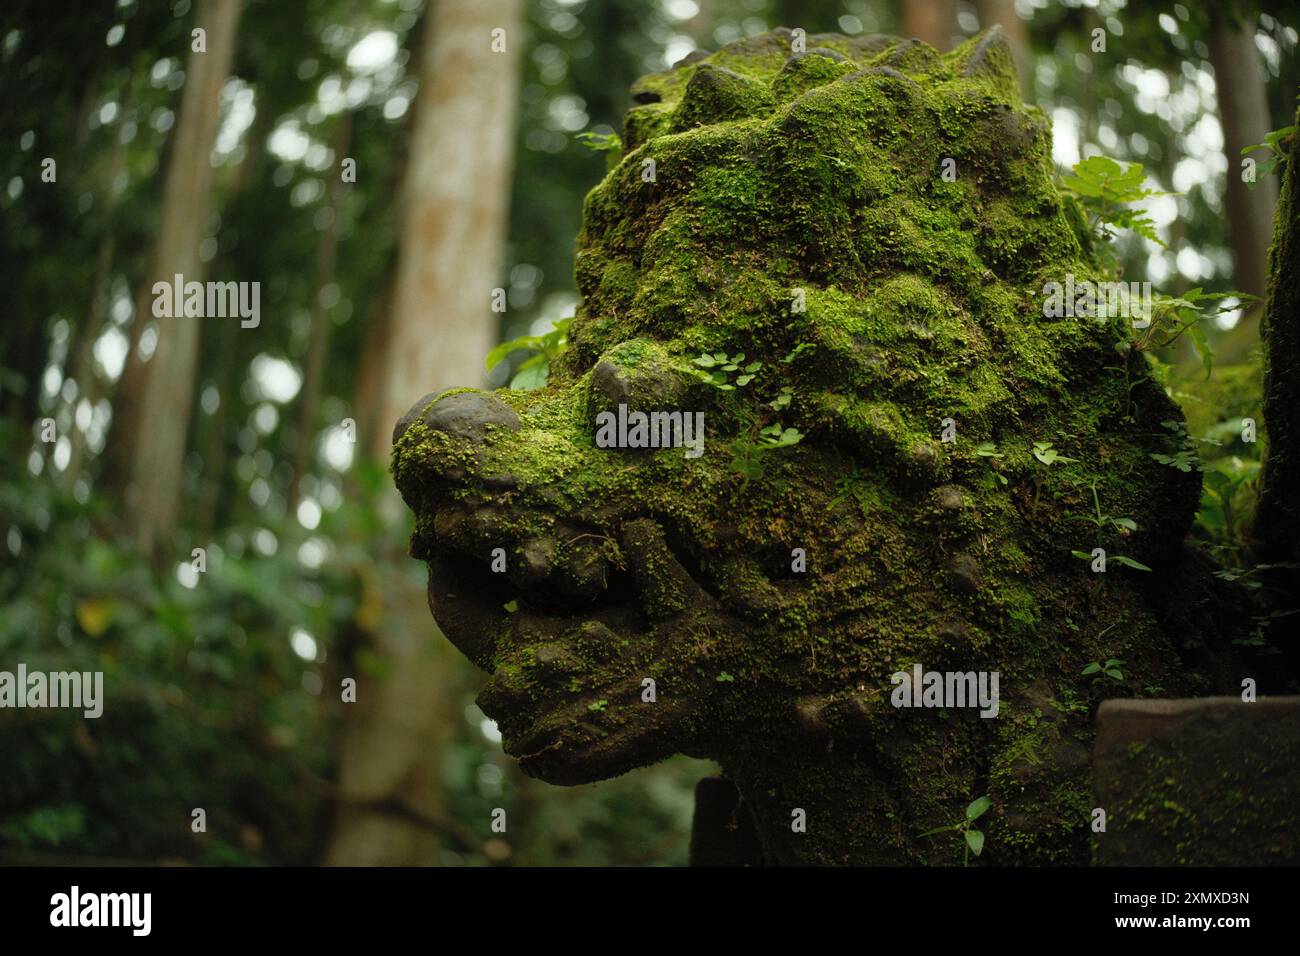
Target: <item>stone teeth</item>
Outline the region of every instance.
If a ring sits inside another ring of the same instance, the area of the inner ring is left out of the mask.
[[[700,605],[708,600],[707,595],[669,548],[663,529],[658,523],[650,519],[638,519],[625,523],[622,536],[623,546],[636,582],[644,614],[651,620],[661,620],[678,615],[690,607]]]

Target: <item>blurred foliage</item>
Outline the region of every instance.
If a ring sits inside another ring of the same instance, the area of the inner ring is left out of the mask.
[[[224,122],[204,251],[210,275],[260,278],[268,320],[252,331],[221,321],[205,324],[184,492],[185,519],[167,568],[147,564],[118,535],[119,506],[101,480],[101,458],[138,287],[155,232],[194,12],[190,0],[115,0],[73,16],[52,16],[42,0],[9,0],[0,38],[0,279],[12,304],[0,342],[0,669],[103,670],[110,704],[98,721],[60,710],[0,710],[0,860],[181,860],[199,863],[302,863],[320,860],[333,817],[343,675],[383,678],[391,667],[371,639],[386,616],[383,580],[423,573],[405,554],[405,528],[383,517],[389,479],[329,424],[356,415],[369,397],[363,362],[390,286],[423,12],[421,0],[246,0],[232,77],[222,94]],[[584,198],[616,155],[631,82],[686,55],[781,25],[817,32],[900,32],[901,0],[527,0],[504,285],[508,293],[494,382],[538,385],[576,303],[572,255]],[[1149,216],[1161,244],[1127,231],[1110,244],[1125,280],[1153,279],[1167,296],[1222,294],[1233,287],[1206,7],[1169,0],[1032,1],[1024,91],[1054,121],[1061,169],[1100,154],[1147,177],[1171,209]],[[442,862],[460,864],[679,864],[685,862],[693,783],[710,765],[681,758],[592,787],[554,788],[523,777],[472,700],[483,677],[457,658],[448,690],[459,714],[441,761],[449,837]],[[1242,419],[1260,419],[1258,366],[1182,367],[1169,348],[1162,380],[1186,409],[1206,479],[1195,535],[1233,575],[1253,576],[1243,518],[1253,510],[1262,441],[1242,441]],[[1291,5],[1230,3],[1255,19],[1273,129],[1290,124],[1300,73]],[[314,432],[300,436],[296,407],[311,334],[320,235],[336,220],[340,254],[322,300],[332,333]],[[359,178],[330,206],[333,145],[346,118]],[[363,70],[348,60],[360,42],[391,40],[392,59]],[[79,441],[79,455],[35,440],[45,416]],[[294,452],[304,440],[311,449],[299,507],[290,507]],[[958,2],[955,34],[982,28],[973,4]],[[1095,26],[1108,30],[1112,55],[1095,56],[1088,45]],[[39,181],[42,158],[58,158],[58,189]],[[490,832],[493,808],[508,810],[509,838]],[[189,571],[192,548],[207,549],[207,572]],[[192,833],[190,811],[206,809],[207,833]],[[1209,347],[1232,331],[1204,322]]]
[[[206,549],[207,571],[193,572],[190,563],[157,572],[111,535],[111,514],[97,497],[83,505],[32,475],[14,451],[25,438],[6,424],[0,443],[0,509],[7,515],[6,545],[14,558],[0,567],[0,663],[24,662],[30,671],[103,671],[108,704],[99,719],[83,720],[79,710],[0,710],[0,751],[7,757],[0,781],[0,862],[77,862],[88,859],[225,864],[317,862],[328,831],[342,675],[360,672],[383,679],[385,663],[364,644],[385,611],[375,589],[373,559],[383,549],[401,551],[405,535],[383,530],[373,500],[386,478],[380,468],[358,469],[357,493],[308,535],[297,523],[226,528]],[[445,784],[456,825],[476,839],[468,852],[448,852],[444,862],[458,864],[685,864],[694,783],[710,766],[683,758],[597,787],[557,788],[526,779],[485,733],[486,718],[471,704],[477,675],[463,663],[458,678],[466,718],[444,756]],[[490,811],[501,805],[511,814],[510,844],[490,833]],[[206,810],[206,833],[192,832],[192,809]]]

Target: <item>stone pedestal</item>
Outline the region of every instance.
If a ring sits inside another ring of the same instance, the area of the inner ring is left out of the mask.
[[[1098,865],[1300,865],[1300,697],[1271,697],[1248,704],[1233,696],[1174,700],[1107,700],[1099,707],[1093,761],[1095,805],[1106,811],[1106,832],[1093,835]]]

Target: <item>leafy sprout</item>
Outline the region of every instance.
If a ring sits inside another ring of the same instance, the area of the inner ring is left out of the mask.
[[[760,429],[756,441],[739,438],[730,443],[727,447],[733,456],[729,467],[742,478],[745,486],[749,481],[761,478],[764,472],[764,456],[769,452],[779,448],[792,446],[800,442],[804,436],[798,429],[791,427],[784,428],[777,422]]]
[[[1106,156],[1092,156],[1078,163],[1062,179],[1063,188],[1077,196],[1090,216],[1089,226],[1104,239],[1109,240],[1115,235],[1113,229],[1127,229],[1164,247],[1155,229],[1155,223],[1145,211],[1123,207],[1143,199],[1170,194],[1147,189],[1144,185],[1145,175],[1142,163],[1131,163],[1126,167]]]
[[[999,470],[992,460],[1002,458],[1002,454],[997,451],[996,445],[992,442],[984,442],[976,447],[975,454],[979,457],[990,459],[990,463],[992,467],[992,473],[999,483],[1004,486],[1008,485],[1008,480]]]
[[[588,131],[577,134],[575,138],[579,143],[594,151],[605,153],[607,171],[614,169],[622,159],[623,153],[623,144],[621,139],[616,133],[602,134]]]
[[[1056,462],[1072,463],[1078,460],[1060,455],[1053,447],[1053,442],[1038,441],[1033,444],[1033,455],[1042,465],[1049,466]]]
[[[1282,145],[1283,140],[1294,136],[1298,130],[1294,124],[1267,133],[1264,142],[1244,147],[1240,154],[1244,156],[1259,150],[1269,150],[1268,154],[1258,164],[1255,177],[1246,183],[1247,187],[1252,190],[1256,187],[1259,178],[1270,175],[1275,170],[1281,171],[1284,167],[1288,153]]]
[[[1175,420],[1166,420],[1161,422],[1162,427],[1167,430],[1172,454],[1150,453],[1151,459],[1186,473],[1196,470],[1204,471],[1197,452],[1197,441],[1188,431],[1185,423]],[[1208,442],[1214,445],[1218,442]]]
[[[1201,360],[1208,380],[1213,367],[1214,355],[1204,329],[1205,319],[1236,310],[1243,305],[1257,300],[1256,296],[1241,292],[1206,293],[1199,286],[1176,296],[1157,294],[1152,297],[1150,321],[1134,339],[1123,344],[1133,351],[1141,352],[1166,349],[1186,333]],[[1214,301],[1233,300],[1206,313]]]
[[[1152,568],[1127,556],[1118,554],[1108,556],[1106,560],[1111,563],[1141,571],[1151,572]],[[1071,554],[1077,558],[1090,561],[1094,558],[1090,553],[1072,549]]]
[[[968,865],[971,852],[978,857],[982,852],[986,838],[983,832],[973,828],[974,823],[992,806],[992,800],[987,794],[971,802],[965,810],[964,819],[954,824],[933,829],[918,835],[924,837],[943,832],[956,832],[962,835],[964,846],[963,864]]]
[[[799,342],[793,350],[786,355],[782,360],[785,363],[791,363],[801,354],[805,351],[812,349],[816,347],[815,343],[805,342]]]
[[[749,384],[761,369],[763,362],[754,361],[742,366],[746,357],[743,352],[728,356],[726,352],[702,353],[693,360],[694,368],[689,370],[702,380],[723,391],[729,391]],[[735,373],[734,382],[729,378]]]
[[[1102,662],[1095,661],[1088,663],[1082,671],[1080,676],[1093,676],[1095,680],[1103,675],[1118,683],[1122,683],[1125,679],[1120,667],[1124,666],[1126,662],[1119,659],[1107,659]]]
[[[513,352],[522,350],[535,353],[518,367],[510,382],[510,388],[518,390],[533,390],[543,387],[548,382],[551,365],[567,347],[568,341],[567,335],[572,318],[564,318],[554,322],[550,331],[540,336],[527,335],[499,344],[487,354],[486,369],[491,370]]]

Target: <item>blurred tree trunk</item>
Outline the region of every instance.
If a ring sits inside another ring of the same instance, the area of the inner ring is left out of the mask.
[[[451,386],[484,384],[484,361],[498,334],[498,315],[491,310],[492,289],[502,284],[500,273],[515,144],[515,112],[522,33],[521,0],[435,0],[428,15],[421,83],[402,198],[404,219],[385,367],[387,375],[377,431],[370,442],[378,458],[388,458],[392,426],[423,393]],[[503,29],[507,52],[492,52],[494,29]]]
[[[359,416],[376,422],[358,438],[374,457],[387,462],[394,422],[423,394],[447,386],[484,384],[484,358],[497,337],[497,315],[491,311],[491,290],[499,284],[515,142],[515,106],[522,44],[522,0],[434,0],[426,15],[419,61],[420,91],[415,101],[410,152],[400,193],[403,222],[391,304],[373,313],[386,326],[375,411],[358,409]],[[451,655],[429,618],[424,587],[411,575],[410,562],[394,553],[390,570],[365,586],[381,610],[370,633],[384,673],[360,678],[357,703],[350,706],[340,754],[339,807],[325,860],[332,865],[438,863],[443,834],[429,822],[442,819],[442,756],[457,708]],[[395,492],[381,501],[381,514],[400,515]],[[363,359],[358,391],[373,378],[373,363]],[[504,30],[505,52],[493,52],[493,30]]]
[[[226,523],[226,517],[232,510],[231,499],[227,494],[232,453],[239,448],[228,424],[235,420],[231,410],[236,407],[241,374],[247,372],[250,343],[240,337],[242,330],[236,322],[222,322],[207,328],[201,348],[209,349],[215,360],[205,365],[207,380],[217,391],[219,401],[216,410],[205,419],[196,416],[196,424],[202,431],[193,436],[194,446],[200,451],[203,467],[192,518],[188,523],[195,535],[209,533]],[[240,207],[246,203],[245,191],[258,182],[265,170],[267,155],[267,140],[280,111],[270,106],[264,87],[254,87],[256,115],[244,138],[244,158],[233,172],[223,200],[223,208],[231,211],[222,218],[235,224],[248,215]],[[195,384],[201,393],[204,382]]]
[[[113,471],[124,493],[127,527],[142,551],[149,552],[175,527],[183,475],[183,463],[192,408],[201,319],[172,316],[157,319],[158,341],[149,362],[141,362],[134,348],[128,358],[110,437]],[[206,32],[206,52],[191,52],[187,62],[185,87],[165,179],[161,216],[152,262],[136,297],[133,342],[152,315],[153,286],[156,281],[171,283],[177,273],[188,281],[202,281],[203,270],[199,255],[212,184],[211,152],[219,126],[219,95],[230,71],[242,0],[200,0],[193,24]]]
[[[714,5],[715,0],[696,0],[697,11],[683,26],[686,32],[693,40],[697,49],[708,51],[714,46],[712,33],[717,15]]]
[[[92,412],[100,394],[100,386],[95,369],[94,346],[99,337],[107,311],[116,250],[116,234],[114,226],[114,214],[121,198],[116,189],[116,182],[125,165],[127,147],[119,130],[115,130],[112,152],[106,182],[102,188],[106,210],[105,222],[97,251],[96,262],[85,320],[77,332],[71,374],[77,386],[77,406],[83,401],[89,402]],[[86,450],[86,432],[75,424],[75,408],[74,404],[74,423],[70,431],[70,458],[62,479],[64,491],[71,491],[80,475]],[[124,115],[129,112],[130,98],[124,97],[121,108]]]
[[[974,0],[981,31],[995,24],[1001,26],[1011,49],[1021,81],[1022,91],[1027,81],[1026,71],[1029,65],[1028,27],[1024,20],[1017,14],[1015,0]]]
[[[342,164],[350,147],[353,122],[352,111],[347,109],[339,119],[333,146],[335,163],[328,191],[330,217],[319,238],[316,265],[316,279],[312,304],[312,322],[302,389],[299,401],[294,451],[293,471],[288,496],[289,509],[293,512],[301,499],[301,486],[304,475],[310,470],[316,429],[319,417],[326,359],[329,347],[331,317],[323,302],[324,291],[334,280],[337,257],[338,233],[342,188]]]
[[[947,51],[950,47],[956,23],[956,7],[955,0],[903,0],[903,31],[905,36],[919,39],[941,51]]]
[[[90,300],[84,322],[76,337],[76,345],[70,373],[77,386],[77,399],[74,405],[73,424],[69,430],[70,458],[61,479],[62,490],[71,492],[81,472],[86,446],[86,434],[76,423],[75,409],[84,401],[88,402],[92,411],[100,393],[94,366],[94,346],[107,311],[109,288],[116,246],[111,224],[100,240],[90,292]]]
[[[1225,13],[1215,9],[1209,41],[1211,62],[1215,73],[1218,114],[1223,131],[1224,153],[1227,163],[1225,199],[1235,263],[1233,288],[1263,298],[1268,280],[1268,248],[1274,207],[1277,199],[1277,182],[1274,176],[1261,177],[1252,191],[1241,179],[1242,148],[1263,142],[1270,128],[1266,94],[1266,79],[1260,55],[1254,44],[1255,25],[1252,17],[1244,23],[1231,22]],[[1258,339],[1258,324],[1263,305],[1259,304],[1244,311],[1241,321],[1219,348],[1219,361],[1229,365],[1242,360]]]
[[[383,363],[386,357],[386,345],[395,281],[392,275],[395,270],[389,269],[387,278],[370,306],[356,377],[352,407],[358,436],[371,436],[382,430],[379,421],[380,407],[384,386],[384,374]],[[366,444],[363,448],[373,449],[373,444]]]
[[[1300,559],[1300,136],[1291,135],[1281,197],[1278,205],[1270,254],[1269,289],[1261,329],[1266,355],[1263,417],[1269,435],[1260,495],[1254,523],[1257,559],[1264,562],[1294,562]],[[1293,584],[1299,577],[1293,569],[1286,576]],[[1300,595],[1292,589],[1292,604],[1300,604]]]
[[[392,549],[376,556],[377,572],[362,573],[365,596],[359,622],[370,640],[370,659],[380,662],[360,672],[354,667],[349,675],[357,682],[356,702],[344,704],[346,719],[339,749],[338,802],[324,863],[337,866],[424,866],[440,864],[444,833],[436,821],[444,820],[443,762],[457,708],[448,690],[453,685],[446,643],[436,639],[420,574],[402,552]],[[326,693],[340,693],[337,686]]]

